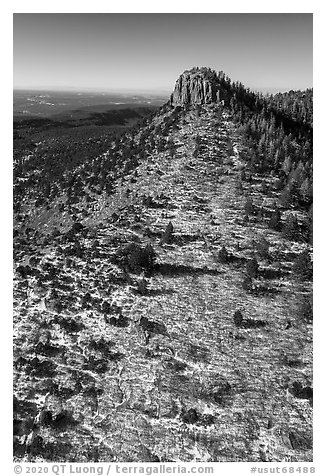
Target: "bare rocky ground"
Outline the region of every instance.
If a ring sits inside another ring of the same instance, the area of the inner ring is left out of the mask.
[[[286,240],[253,215],[244,220],[244,208],[247,195],[267,209],[279,193],[270,187],[268,195],[260,190],[263,181],[270,185],[266,177],[255,176],[251,182],[243,180],[242,141],[226,112],[216,114],[211,107],[205,107],[200,114],[191,109],[169,134],[174,152],[156,152],[120,182],[114,195],[104,201],[100,198],[90,217],[83,221],[85,228],[75,231],[81,249],[72,248],[69,242],[49,240],[42,246],[32,241],[17,253],[17,270],[15,282],[14,353],[15,358],[14,403],[15,459],[29,461],[312,461],[312,325],[300,317],[297,308],[297,297],[310,291],[310,283],[294,279],[291,269],[293,258],[307,246]],[[256,256],[260,266],[250,291],[242,289],[247,263]],[[268,254],[262,258],[257,245],[263,236],[269,243]],[[222,260],[219,252],[224,245],[229,259]],[[143,253],[150,260],[148,266],[138,257]],[[42,216],[35,216],[34,224],[42,225]],[[241,311],[242,319],[234,318],[235,311]]]

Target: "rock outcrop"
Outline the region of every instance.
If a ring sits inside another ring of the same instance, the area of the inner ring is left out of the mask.
[[[192,69],[181,74],[176,83],[174,91],[171,97],[171,105],[176,106],[178,105],[218,103],[220,100],[219,84],[216,72],[208,68],[192,68]]]

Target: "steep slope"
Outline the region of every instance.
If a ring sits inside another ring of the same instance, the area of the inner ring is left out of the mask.
[[[118,178],[113,195],[99,195],[86,217],[82,218],[83,203],[75,204],[75,216],[82,224],[75,223],[68,233],[61,231],[21,242],[16,253],[17,273],[15,284],[15,459],[64,461],[312,461],[312,326],[300,315],[298,299],[310,291],[309,281],[295,279],[292,269],[293,259],[306,249],[306,244],[285,239],[254,214],[245,217],[244,207],[250,194],[254,207],[263,202],[267,212],[280,193],[273,187],[273,179],[257,174],[247,179],[242,154],[243,144],[229,111],[213,104],[176,111],[164,109],[153,119],[152,128],[162,130],[167,124],[163,148],[156,144],[138,165]],[[38,212],[29,224],[39,227],[42,220]],[[269,187],[268,195],[261,189],[262,182]],[[252,271],[255,257],[260,267]],[[244,279],[250,279],[250,285],[243,286]]]

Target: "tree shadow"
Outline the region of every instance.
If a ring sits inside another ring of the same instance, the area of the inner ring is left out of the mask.
[[[162,288],[160,289],[149,289],[146,293],[147,296],[151,296],[168,295],[175,294],[176,292],[175,290],[171,289]]]
[[[158,263],[153,267],[153,272],[160,274],[164,276],[170,276],[193,275],[217,275],[222,274],[220,270],[210,269],[206,267],[202,267],[202,268],[179,264],[162,263]]]
[[[288,271],[276,269],[266,268],[258,270],[258,273],[262,278],[267,279],[278,279],[285,276],[290,274]]]
[[[187,244],[187,243],[191,243],[199,240],[203,240],[203,239],[200,235],[194,234],[183,234],[179,235],[174,235],[173,238],[172,243],[178,246],[183,246]]]

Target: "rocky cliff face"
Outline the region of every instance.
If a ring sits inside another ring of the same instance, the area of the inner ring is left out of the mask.
[[[220,98],[218,86],[218,80],[216,72],[206,68],[193,68],[192,70],[184,72],[177,80],[173,94],[171,96],[171,104],[175,106],[177,105],[196,104],[202,104],[215,103],[220,101]]]

